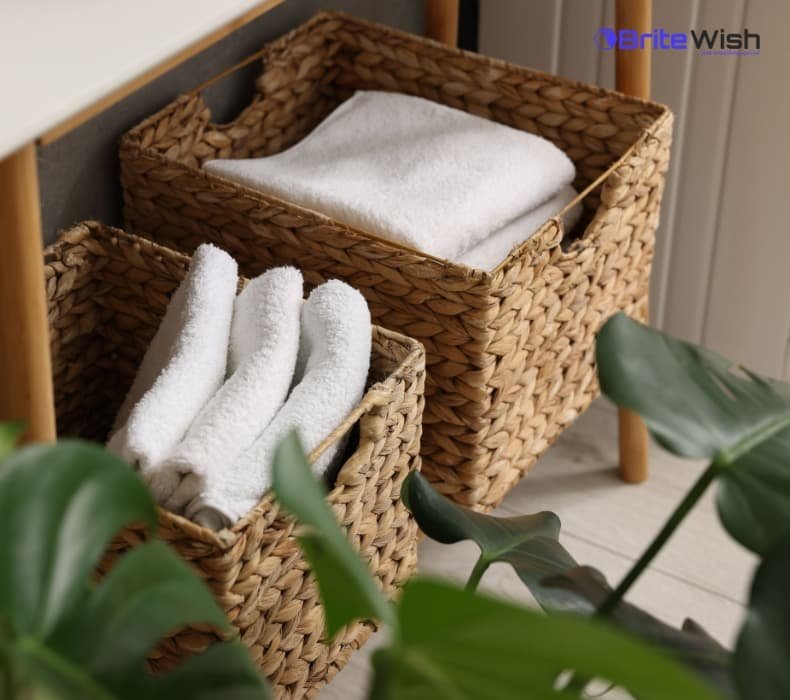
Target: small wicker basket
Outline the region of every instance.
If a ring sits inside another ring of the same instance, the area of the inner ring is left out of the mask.
[[[182,279],[189,261],[187,256],[91,221],[67,231],[45,254],[55,392],[59,434],[103,440],[164,312],[171,293]],[[373,623],[360,622],[346,628],[330,644],[325,641],[324,618],[315,583],[292,532],[294,524],[267,495],[254,510],[230,529],[215,533],[167,511],[159,509],[159,536],[172,545],[204,578],[280,698],[313,697],[369,636]],[[416,562],[417,527],[400,498],[401,485],[409,471],[420,467],[419,448],[423,405],[424,355],[419,343],[396,333],[374,328],[370,386],[360,404],[333,435],[336,439],[358,425],[358,439],[348,449],[352,452],[339,471],[328,498],[334,512],[386,593],[393,594],[413,572]],[[188,629],[166,640],[152,659],[153,668],[166,668],[217,638],[209,629]],[[125,529],[112,545],[105,565],[144,537],[140,529]]]
[[[343,278],[365,293],[377,322],[420,340],[426,347],[428,370],[422,451],[424,472],[441,491],[464,504],[488,509],[497,504],[544,450],[598,393],[593,355],[595,334],[607,318],[619,309],[644,320],[655,231],[669,155],[672,115],[664,106],[537,72],[336,13],[322,13],[266,48],[256,97],[231,123],[212,124],[211,113],[200,91],[181,97],[130,131],[122,140],[121,157],[127,227],[187,252],[207,239],[232,252],[248,275],[278,264],[297,261],[311,285],[332,277]],[[200,167],[207,159],[263,156],[276,153],[295,143],[356,89],[379,89],[417,95],[540,135],[552,141],[574,161],[585,214],[577,230],[566,236],[557,217],[515,250],[492,272],[440,260],[347,226],[318,213],[205,173]]]

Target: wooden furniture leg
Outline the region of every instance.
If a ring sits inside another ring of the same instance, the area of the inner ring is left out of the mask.
[[[426,27],[425,36],[431,38],[451,46],[456,46],[458,41],[459,11],[459,0],[426,0]]]
[[[618,426],[619,434],[619,472],[622,479],[630,483],[640,483],[648,478],[648,452],[649,438],[646,426],[639,416],[627,410],[620,408]],[[651,64],[651,48],[620,51],[616,51],[616,89],[624,93],[648,99],[650,92]],[[652,31],[652,0],[616,0],[616,24],[618,31],[622,28],[633,29],[641,33]]]
[[[4,243],[0,258],[0,421],[21,420],[27,424],[26,441],[53,441],[56,435],[46,299],[43,276],[41,216],[35,145],[29,144],[0,162],[0,239]]]
[[[651,44],[646,49],[617,50],[615,55],[616,89],[621,92],[643,98],[648,99],[651,91]],[[625,29],[636,30],[639,34],[652,32],[652,15],[651,0],[616,0],[616,30]]]

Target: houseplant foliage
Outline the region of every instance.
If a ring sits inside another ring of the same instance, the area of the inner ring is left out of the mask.
[[[473,512],[446,499],[434,490],[422,475],[413,472],[404,485],[407,503],[421,528],[429,537],[443,543],[472,540],[480,547],[481,553],[466,587],[473,590],[482,576],[474,574],[495,561],[509,563],[543,609],[549,612],[570,612],[592,616],[609,596],[612,590],[601,573],[592,567],[578,565],[559,542],[559,519],[553,514],[557,524],[551,551],[542,543],[531,516],[502,518]],[[620,628],[635,634],[651,644],[662,646],[680,661],[706,676],[708,681],[726,693],[730,690],[730,654],[714,640],[693,620],[687,620],[682,630],[674,628],[622,600],[607,617]],[[483,528],[488,536],[483,541],[478,533]],[[446,536],[448,532],[454,533],[452,540]]]
[[[121,557],[105,577],[94,584],[94,571],[112,536],[128,523],[143,523],[152,534],[157,526],[156,507],[143,482],[124,463],[95,444],[67,440],[52,446],[36,445],[9,452],[20,426],[0,425],[0,445],[6,453],[0,464],[0,697],[99,699],[152,698],[268,698],[266,687],[241,643],[230,641],[215,644],[203,654],[192,657],[168,675],[155,677],[145,669],[145,659],[156,644],[166,635],[188,624],[204,623],[227,632],[229,624],[204,584],[175,553],[162,542],[151,540]]]
[[[790,548],[790,387],[736,366],[714,353],[659,333],[620,315],[610,319],[599,336],[597,350],[601,389],[618,404],[642,414],[658,443],[679,456],[706,458],[711,462],[626,577],[614,589],[592,568],[578,565],[559,543],[559,520],[551,513],[500,519],[466,510],[439,496],[419,474],[411,475],[404,486],[404,499],[427,535],[447,544],[469,538],[482,550],[464,591],[445,584],[416,580],[408,585],[396,608],[384,602],[377,590],[361,580],[369,575],[364,568],[343,566],[352,560],[353,548],[338,532],[322,494],[316,489],[296,439],[287,440],[275,456],[274,489],[283,506],[295,514],[303,525],[302,537],[323,561],[316,574],[333,631],[356,618],[337,592],[349,587],[367,596],[364,612],[385,622],[392,629],[392,643],[374,656],[375,676],[372,698],[530,698],[579,697],[589,678],[602,678],[626,688],[637,698],[736,698],[740,700],[786,700],[790,692]],[[691,619],[677,630],[624,601],[625,595],[712,482],[718,481],[717,507],[723,524],[734,538],[763,558],[754,577],[747,616],[734,652],[727,651]],[[475,589],[486,568],[495,561],[508,562],[550,615],[545,616],[475,594]]]
[[[681,504],[681,508],[691,507],[710,483],[718,479],[717,507],[722,523],[733,538],[758,555],[766,554],[790,529],[790,385],[762,377],[710,351],[661,333],[619,314],[608,321],[599,336],[596,353],[601,390],[617,404],[639,413],[645,420],[653,436],[665,449],[681,457],[706,458],[711,463]]]
[[[316,576],[327,615],[333,632],[361,616],[372,616],[384,622],[391,631],[391,644],[374,655],[375,678],[370,698],[451,699],[491,698],[506,699],[576,697],[557,685],[558,673],[569,668],[586,677],[601,676],[631,689],[641,700],[710,699],[717,697],[709,687],[677,663],[638,640],[600,622],[579,616],[561,615],[550,617],[443,583],[416,579],[408,584],[397,606],[386,601],[333,517],[322,490],[310,471],[297,437],[293,435],[281,444],[274,458],[274,490],[280,504],[296,516],[300,524],[298,535]],[[537,537],[553,540],[553,527],[540,518],[529,521]]]

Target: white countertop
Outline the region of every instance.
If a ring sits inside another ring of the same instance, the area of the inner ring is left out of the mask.
[[[30,142],[132,80],[253,9],[264,4],[262,0],[0,0],[0,158]]]

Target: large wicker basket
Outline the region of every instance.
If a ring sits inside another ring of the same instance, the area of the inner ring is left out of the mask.
[[[184,274],[189,258],[147,241],[95,223],[85,223],[65,232],[45,256],[59,434],[104,439],[172,293]],[[314,581],[293,535],[293,521],[281,513],[268,495],[252,512],[230,529],[215,533],[161,509],[159,536],[170,543],[206,580],[280,698],[312,697],[344,664],[352,652],[366,640],[373,626],[360,622],[345,629],[330,644],[325,641],[323,613]],[[400,498],[401,485],[409,471],[420,467],[419,446],[423,403],[424,359],[420,344],[397,333],[374,329],[370,387],[357,409],[346,420],[333,437],[358,426],[358,440],[351,440],[350,456],[340,469],[328,498],[332,508],[384,590],[391,595],[409,576],[415,567],[417,529]],[[155,667],[167,667],[216,638],[209,630],[189,629],[165,641],[152,662]],[[113,543],[107,566],[117,554],[141,541],[142,532],[129,528]]]
[[[335,13],[322,13],[265,49],[257,94],[233,122],[216,125],[200,91],[181,97],[129,132],[122,141],[121,156],[126,221],[131,230],[149,232],[156,240],[187,251],[208,239],[232,252],[249,275],[276,264],[297,261],[311,284],[334,276],[345,279],[365,293],[378,323],[420,340],[426,347],[428,374],[422,448],[423,472],[444,492],[465,505],[493,507],[595,395],[594,338],[604,320],[619,309],[644,320],[655,231],[669,154],[672,116],[666,107],[447,47],[422,38]],[[381,89],[417,95],[547,137],[574,160],[586,214],[577,230],[564,236],[559,219],[553,219],[491,272],[443,261],[351,228],[315,212],[210,175],[199,166],[210,158],[261,156],[276,153],[295,143],[356,89]]]

